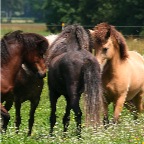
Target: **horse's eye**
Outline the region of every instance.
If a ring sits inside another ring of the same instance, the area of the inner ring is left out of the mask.
[[[104,52],[102,53],[106,53],[108,49],[107,47],[104,47],[102,51]]]

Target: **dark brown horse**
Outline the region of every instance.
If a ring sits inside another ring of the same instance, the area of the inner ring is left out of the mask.
[[[100,121],[100,113],[102,101],[101,77],[99,64],[95,58],[91,53],[86,50],[90,50],[90,39],[88,34],[82,26],[76,25],[69,25],[60,33],[47,52],[48,73],[48,80],[51,108],[50,124],[51,128],[49,133],[52,134],[54,126],[56,122],[56,105],[58,98],[63,94],[67,103],[65,116],[63,118],[64,132],[66,132],[69,124],[70,116],[70,110],[72,109],[75,114],[75,118],[77,125],[77,131],[79,135],[81,131],[81,119],[82,113],[79,104],[80,98],[83,91],[85,94],[86,106],[85,104],[86,110],[86,124],[94,126]]]
[[[17,131],[16,131],[18,134],[19,127],[21,123],[21,116],[20,114],[21,104],[26,101],[29,100],[31,104],[30,115],[29,124],[29,128],[28,135],[31,135],[32,128],[34,123],[34,114],[36,109],[38,105],[40,100],[40,96],[43,88],[44,81],[43,79],[39,79],[26,65],[22,65],[22,67],[19,71],[16,78],[15,86],[13,92],[13,94],[10,93],[9,100],[6,100],[5,108],[9,111],[13,103],[13,101],[15,102],[16,114],[16,119],[15,124],[16,122],[16,127]]]
[[[1,80],[0,78],[1,86],[1,100],[6,99],[8,93],[13,91],[14,86],[15,84],[15,80],[19,71],[21,67],[22,63],[24,63],[35,73],[37,73],[38,77],[42,78],[45,77],[46,73],[45,60],[44,62],[43,55],[48,47],[48,43],[44,36],[42,36],[34,33],[23,33],[20,31],[16,31],[5,35],[1,40]],[[0,102],[1,113],[4,122],[2,128],[5,129],[10,117],[9,113],[7,111],[2,105]]]

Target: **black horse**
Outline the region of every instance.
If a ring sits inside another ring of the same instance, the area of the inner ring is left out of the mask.
[[[80,98],[82,93],[84,92],[85,96],[86,103],[85,108],[86,106],[86,124],[88,125],[95,126],[100,120],[100,111],[102,107],[102,95],[101,78],[100,67],[95,57],[87,50],[91,50],[90,43],[90,35],[85,31],[83,27],[78,25],[69,25],[62,31],[47,51],[46,58],[48,66],[48,81],[50,96],[51,109],[50,124],[51,128],[49,133],[52,134],[54,126],[56,122],[56,104],[59,97],[63,94],[67,102],[66,112],[63,118],[64,132],[66,132],[69,124],[70,116],[70,110],[72,109],[75,114],[75,118],[77,125],[77,131],[79,136],[81,129],[81,119],[82,113],[79,104]]]
[[[6,101],[5,106],[5,108],[9,111],[12,106],[14,100],[15,104],[16,112],[16,121],[15,119],[16,127],[16,131],[18,134],[19,127],[21,123],[21,116],[20,114],[21,104],[26,101],[29,100],[31,104],[30,115],[29,123],[29,127],[28,136],[31,135],[32,128],[34,123],[34,117],[35,111],[38,105],[40,100],[40,96],[43,88],[44,82],[44,80],[43,79],[39,79],[27,66],[23,64],[17,75],[15,85],[13,92],[13,95],[11,92],[6,99],[3,99]]]

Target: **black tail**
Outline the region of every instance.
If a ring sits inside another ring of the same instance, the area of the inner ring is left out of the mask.
[[[85,109],[86,115],[86,124],[87,126],[91,126],[96,127],[96,126],[100,121],[100,114],[102,107],[102,91],[101,80],[101,76],[100,67],[97,61],[95,60],[85,59],[84,68],[84,74],[85,92]]]

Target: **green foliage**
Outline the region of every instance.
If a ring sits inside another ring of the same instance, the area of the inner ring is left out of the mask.
[[[35,20],[35,22],[45,22],[48,26],[48,29],[52,31],[53,32],[62,30],[61,29],[61,23],[63,22],[67,24],[79,23],[80,24],[88,27],[93,27],[97,24],[101,22],[107,22],[113,25],[120,26],[144,26],[144,0],[90,0],[38,0],[24,0],[26,1],[20,0],[4,0],[0,3],[2,3],[2,20],[3,18],[3,12],[6,12],[5,15],[7,14],[10,23],[12,17],[14,16],[25,17],[33,17]],[[127,28],[123,29],[124,28],[118,28],[126,35],[138,35],[142,32],[142,27],[134,27],[131,29]],[[48,25],[58,25],[57,27],[52,27]]]
[[[107,22],[114,25],[122,26],[140,26],[144,25],[144,1],[142,0],[120,0],[122,1],[114,0],[107,0],[109,1],[101,0],[92,0],[94,1],[85,0],[71,1],[73,0],[65,1],[67,0],[62,1],[58,0],[47,0],[45,7],[48,11],[47,15],[48,19],[47,18],[47,23],[50,24],[54,23],[55,24],[59,24],[62,22],[64,22],[68,24],[71,23],[79,23],[83,25],[92,26],[96,25],[98,23],[103,22]],[[125,34],[139,34],[142,29],[141,27],[135,27],[137,28],[129,29],[119,29]]]

